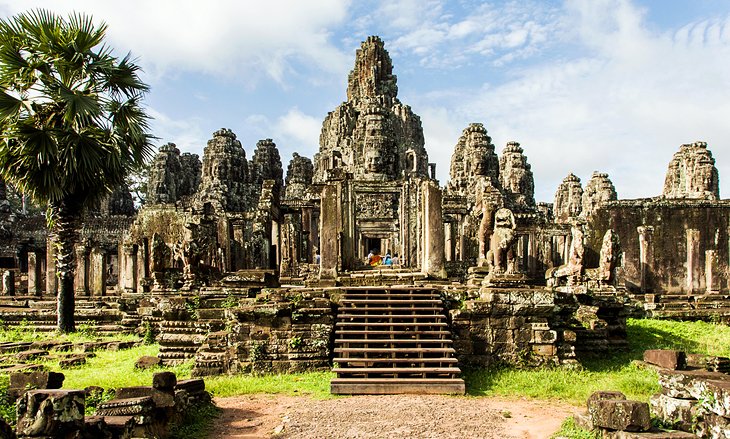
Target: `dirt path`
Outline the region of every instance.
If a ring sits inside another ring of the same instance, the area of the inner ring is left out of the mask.
[[[275,395],[253,395],[215,399],[216,404],[224,410],[210,438],[355,438],[477,438],[540,439],[547,438],[558,429],[565,417],[579,412],[580,408],[560,402],[522,399],[448,397],[444,396],[359,396],[322,400],[299,397]]]

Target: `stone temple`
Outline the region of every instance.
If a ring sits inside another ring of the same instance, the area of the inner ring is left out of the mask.
[[[338,376],[332,383],[333,393],[465,392],[459,369],[497,363],[576,365],[583,355],[626,346],[625,322],[628,315],[730,322],[730,200],[720,200],[717,167],[705,142],[683,144],[669,161],[663,193],[649,199],[620,199],[607,173],[595,172],[585,180],[571,173],[558,186],[553,203],[537,203],[528,146],[512,141],[497,149],[483,123],[470,123],[454,143],[449,180],[443,187],[435,178],[435,164],[429,162],[420,118],[400,100],[391,57],[378,37],[368,37],[356,52],[354,65],[347,79],[347,100],[325,116],[317,153],[311,159],[295,153],[285,170],[273,139],[258,140],[248,157],[241,140],[228,128],[214,132],[201,158],[181,151],[172,143],[161,146],[150,167],[146,203],[136,211],[129,192],[121,187],[97,208],[87,211],[76,247],[76,321],[93,325],[101,332],[153,330],[161,346],[160,358],[165,365],[195,360],[195,376],[239,372],[282,372],[332,368]],[[56,287],[53,252],[43,217],[12,210],[2,187],[0,205],[0,269],[3,273],[0,319],[8,326],[29,322],[41,330],[53,329]]]

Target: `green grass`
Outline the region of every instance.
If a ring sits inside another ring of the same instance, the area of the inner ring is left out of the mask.
[[[138,341],[140,337],[129,334],[120,334],[112,336],[100,336],[90,327],[79,325],[77,332],[69,334],[51,333],[36,331],[32,324],[28,323],[24,323],[19,326],[9,327],[3,325],[2,321],[0,321],[0,341],[5,342],[30,342],[46,340],[51,340],[75,343],[92,342],[102,340],[113,341]]]
[[[566,419],[561,425],[561,429],[552,436],[552,438],[586,439],[600,439],[600,434],[596,432],[591,432],[580,428],[576,425],[573,417],[571,416]]]
[[[652,394],[659,392],[658,377],[655,371],[635,367],[631,361],[643,358],[644,349],[679,349],[688,352],[730,357],[730,327],[702,322],[681,322],[646,319],[642,320],[630,319],[627,323],[629,346],[628,350],[582,360],[583,368],[577,371],[561,368],[517,369],[509,367],[467,371],[464,375],[469,395],[478,396],[498,395],[503,396],[519,396],[543,399],[559,399],[577,405],[582,405],[591,393],[598,390],[616,390],[622,392],[632,399],[647,401]]]
[[[331,398],[329,381],[336,376],[330,372],[309,372],[305,373],[255,376],[247,376],[237,375],[206,378],[206,388],[215,396],[223,397],[257,393],[299,395],[305,395],[320,399]]]

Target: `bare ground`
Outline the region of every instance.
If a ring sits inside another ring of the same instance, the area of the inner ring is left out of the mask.
[[[250,395],[215,399],[216,404],[224,410],[209,438],[394,438],[474,438],[539,439],[548,438],[557,431],[565,418],[580,411],[577,407],[562,402],[513,398],[428,396],[412,395],[358,396],[321,400],[304,397],[273,395]]]

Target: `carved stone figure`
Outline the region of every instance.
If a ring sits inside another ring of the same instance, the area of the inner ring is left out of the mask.
[[[273,180],[281,187],[283,187],[283,169],[280,155],[275,143],[270,139],[264,139],[257,142],[253,157],[249,164],[249,168],[251,173],[251,181],[254,185],[259,187],[263,184],[264,180]]]
[[[571,219],[577,217],[581,214],[583,190],[581,186],[580,178],[571,173],[564,178],[557,191],[555,197],[553,208],[554,219],[556,223],[563,224],[569,223]]]
[[[198,206],[202,209],[204,203],[209,203],[219,211],[244,211],[250,208],[251,202],[249,194],[249,167],[244,150],[240,142],[236,139],[236,135],[229,129],[220,129],[214,133],[213,138],[209,140],[205,149],[202,167],[202,174],[200,186],[196,197]]]
[[[450,173],[450,180],[446,191],[451,195],[465,196],[469,202],[475,202],[475,198],[479,192],[475,187],[480,177],[490,179],[492,187],[499,188],[499,159],[495,152],[495,147],[491,142],[491,138],[487,135],[487,131],[481,123],[473,123],[464,129],[454,149],[451,160]]]
[[[548,286],[558,286],[566,283],[571,284],[580,281],[583,273],[584,241],[583,222],[574,219],[571,229],[571,242],[568,259],[567,263],[555,268],[547,269],[546,276]]]
[[[712,153],[708,150],[705,142],[698,141],[691,144],[683,144],[669,163],[665,181],[663,195],[667,198],[709,199],[714,200],[719,199],[719,182],[718,173]]]
[[[582,200],[582,215],[586,217],[592,214],[600,204],[609,201],[617,200],[617,193],[613,184],[606,173],[594,172],[591,178],[587,184],[583,193]]]
[[[514,245],[517,239],[515,232],[516,226],[516,222],[513,213],[509,209],[501,208],[495,213],[494,220],[494,229],[490,241],[490,247],[486,257],[490,273],[500,273],[511,274],[516,271],[516,259],[514,249]]]
[[[481,215],[477,237],[479,247],[478,262],[478,266],[483,266],[487,265],[487,254],[494,227],[494,216],[495,212],[502,204],[502,196],[499,190],[493,186],[492,181],[489,177],[482,177],[476,181],[476,185],[475,189],[476,195],[476,203],[474,208],[474,212],[479,212]]]

